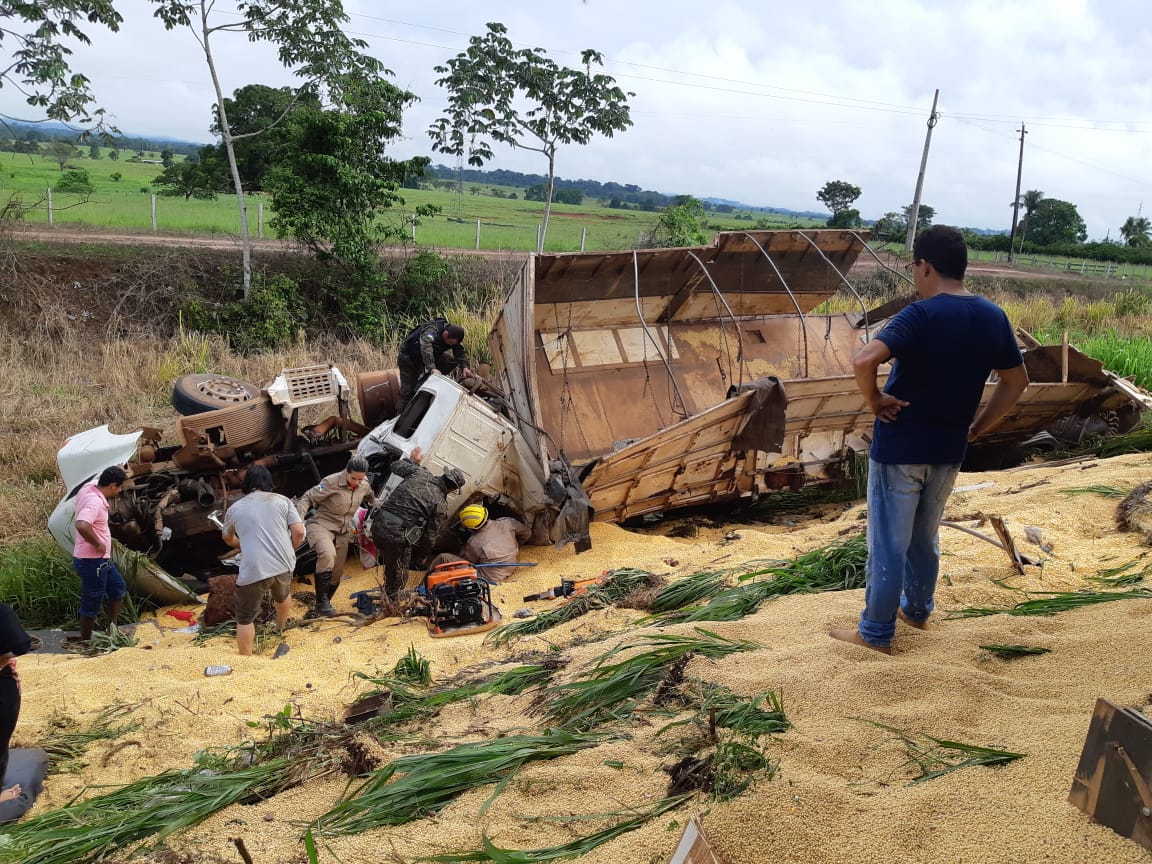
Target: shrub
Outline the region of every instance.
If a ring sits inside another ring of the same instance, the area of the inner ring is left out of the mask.
[[[72,168],[62,173],[52,189],[57,192],[87,194],[91,193],[93,189],[89,173],[86,169]]]
[[[121,172],[114,172],[110,175],[110,179],[115,182],[119,182],[122,178]]]
[[[180,311],[181,319],[190,330],[223,335],[229,339],[234,349],[243,354],[253,354],[282,347],[290,343],[298,331],[306,322],[304,304],[296,281],[282,274],[255,274],[248,300],[240,300],[228,303],[215,303],[199,300],[190,300],[183,304]]]

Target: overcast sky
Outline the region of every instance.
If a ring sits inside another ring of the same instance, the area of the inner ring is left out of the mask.
[[[664,193],[731,198],[755,205],[821,210],[815,193],[828,180],[843,179],[863,188],[856,205],[866,219],[899,209],[912,200],[934,88],[940,97],[922,201],[937,209],[937,222],[1004,229],[1010,224],[1021,119],[1027,126],[1022,187],[1076,203],[1093,239],[1118,236],[1118,227],[1142,205],[1152,213],[1152,26],[1143,4],[1127,0],[968,0],[947,4],[939,0],[826,0],[820,3],[656,0],[496,0],[466,3],[447,0],[400,4],[369,0],[345,0],[350,32],[368,41],[370,51],[395,72],[395,81],[421,98],[406,115],[405,139],[394,146],[397,158],[423,153],[449,165],[454,159],[431,153],[426,129],[447,104],[432,68],[457,53],[490,21],[503,22],[516,45],[544,48],[557,62],[579,66],[579,50],[594,47],[631,98],[633,127],[615,137],[563,149],[557,157],[558,176],[633,183]],[[94,91],[122,131],[206,141],[213,95],[203,57],[189,32],[165,32],[145,0],[116,0],[126,20],[118,35],[92,27],[93,46],[77,50],[74,66],[91,77]],[[225,33],[213,46],[227,93],[248,83],[291,84],[271,49]],[[547,165],[540,154],[499,148],[489,167],[544,173]],[[0,91],[0,111],[27,118],[11,87]]]

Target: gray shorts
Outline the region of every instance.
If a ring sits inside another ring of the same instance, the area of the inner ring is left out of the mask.
[[[292,572],[285,572],[269,578],[245,585],[238,585],[235,592],[235,617],[237,624],[252,624],[259,614],[264,597],[270,592],[274,602],[279,603],[289,599],[292,580]]]

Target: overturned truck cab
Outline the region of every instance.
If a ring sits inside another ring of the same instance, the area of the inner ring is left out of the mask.
[[[778,490],[842,481],[869,448],[874,418],[855,384],[851,358],[909,298],[872,311],[847,277],[862,253],[887,270],[859,232],[835,230],[720,232],[711,244],[700,247],[531,256],[511,288],[490,337],[495,381],[512,406],[512,416],[528,446],[541,455],[546,445],[566,455],[577,471],[598,520],[613,522],[687,506],[751,500]],[[974,442],[973,453],[1003,453],[1068,418],[1104,417],[1108,430],[1127,429],[1152,402],[1149,395],[1072,348],[1045,347],[1021,332],[1020,340],[1032,382],[1013,411],[997,429]],[[852,313],[820,312],[820,306],[839,294]]]

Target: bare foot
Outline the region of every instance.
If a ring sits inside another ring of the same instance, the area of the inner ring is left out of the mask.
[[[899,620],[911,627],[921,630],[928,630],[927,619],[919,621],[910,618],[904,613],[903,609],[898,609],[897,614]]]
[[[13,800],[17,798],[22,794],[22,790],[20,784],[14,784],[14,785],[0,791],[0,803],[1,803]]]
[[[831,637],[838,640],[870,649],[886,655],[892,655],[892,648],[887,646],[881,646],[872,644],[864,640],[857,630],[853,629],[834,629],[828,632]]]

